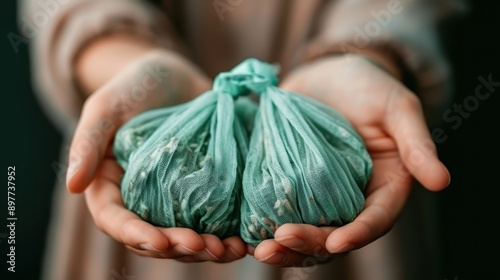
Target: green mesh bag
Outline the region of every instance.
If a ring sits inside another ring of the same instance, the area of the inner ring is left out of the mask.
[[[277,67],[254,59],[248,59],[229,72],[219,74],[215,79],[213,89],[190,102],[175,107],[153,110],[142,114],[128,122],[117,134],[114,148],[118,162],[126,170],[121,185],[125,205],[144,219],[154,224],[169,227],[189,227],[201,233],[212,233],[222,237],[239,233],[245,242],[255,246],[265,239],[272,238],[276,228],[285,223],[303,223],[317,225],[341,225],[351,222],[364,207],[363,191],[371,174],[372,164],[362,140],[346,120],[331,108],[298,94],[281,90],[277,86]],[[246,97],[240,97],[252,93],[260,96],[258,107]]]
[[[260,85],[252,88],[260,97],[260,103],[251,137],[249,152],[246,159],[243,181],[243,197],[241,209],[241,235],[244,241],[255,246],[265,239],[272,238],[275,231],[280,225],[287,223],[299,223],[317,225],[332,225],[341,226],[354,220],[364,207],[364,189],[371,175],[372,163],[361,138],[347,121],[333,109],[296,93],[284,91],[275,86],[277,69],[270,65],[254,60],[248,60],[233,71],[254,74]]]
[[[148,111],[137,116],[120,128],[115,137],[114,152],[118,162],[125,171],[121,184],[121,192],[125,206],[146,221],[162,227],[188,227],[199,233],[210,233],[222,237],[237,235],[239,231],[241,189],[244,160],[248,151],[248,135],[256,109],[256,104],[247,98],[242,98],[235,102],[232,95],[210,90],[193,101],[178,106]]]

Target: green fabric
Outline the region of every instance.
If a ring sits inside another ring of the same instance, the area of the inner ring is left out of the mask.
[[[364,206],[364,188],[371,175],[372,163],[361,138],[344,118],[331,108],[296,93],[283,91],[277,87],[277,67],[254,59],[247,59],[229,72],[219,74],[215,79],[213,88],[190,102],[173,107],[148,111],[132,119],[117,132],[114,145],[116,158],[125,171],[121,184],[121,189],[125,206],[150,223],[165,227],[189,227],[200,233],[212,233],[222,238],[238,234],[249,244],[255,245],[272,236],[277,227],[285,223],[303,223],[317,225],[342,225],[353,221]],[[254,92],[260,97],[258,105],[245,96]]]

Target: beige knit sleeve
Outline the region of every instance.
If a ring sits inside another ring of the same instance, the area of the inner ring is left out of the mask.
[[[19,27],[23,36],[27,39],[30,47],[31,65],[34,89],[46,111],[55,124],[65,131],[73,129],[75,125],[83,103],[83,97],[78,91],[74,78],[74,71],[73,62],[76,55],[83,45],[98,36],[111,32],[125,32],[137,34],[147,40],[153,40],[167,47],[176,48],[177,44],[172,29],[163,13],[143,1],[129,0],[20,0]]]
[[[437,32],[438,24],[443,20],[453,18],[454,15],[460,15],[467,11],[466,3],[460,0],[339,0],[330,2],[324,9],[315,35],[312,40],[307,53],[308,59],[313,59],[325,55],[337,53],[362,53],[367,50],[384,52],[394,57],[409,75],[412,82],[409,87],[417,93],[423,103],[426,115],[434,119],[450,98],[451,88],[450,75],[450,69]]]

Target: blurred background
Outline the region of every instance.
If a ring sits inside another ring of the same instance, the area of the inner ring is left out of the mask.
[[[16,54],[6,35],[11,32],[20,33],[16,28],[16,1],[1,1],[0,49],[1,59],[1,125],[0,130],[2,149],[0,157],[4,183],[0,195],[1,206],[0,247],[0,279],[39,279],[51,206],[52,192],[57,176],[61,137],[41,110],[31,86],[29,52],[26,44],[20,44]],[[435,195],[439,202],[439,215],[436,226],[440,239],[441,260],[440,279],[500,279],[498,260],[500,233],[496,224],[499,220],[498,197],[500,166],[500,139],[497,132],[500,126],[500,86],[466,118],[462,118],[462,124],[456,128],[446,122],[439,127],[445,131],[448,138],[438,145],[440,156],[452,173],[451,187]],[[455,77],[455,104],[462,104],[467,97],[473,96],[480,76],[486,78],[491,74],[494,81],[500,81],[500,0],[472,1],[470,13],[444,36],[445,44]],[[6,256],[7,252],[6,203],[7,166],[16,165],[16,214],[18,218],[16,225],[16,274],[7,272]]]

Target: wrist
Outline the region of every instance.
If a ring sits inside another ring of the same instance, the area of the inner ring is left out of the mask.
[[[151,42],[142,40],[139,37],[126,34],[109,34],[94,39],[84,46],[79,52],[75,58],[75,75],[76,82],[83,93],[87,96],[91,94],[96,90],[107,82],[130,63],[139,59],[160,47]]]
[[[355,54],[364,58],[374,65],[383,70],[399,81],[402,81],[403,77],[403,73],[400,64],[394,55],[384,52],[373,50],[365,50],[361,52]]]

